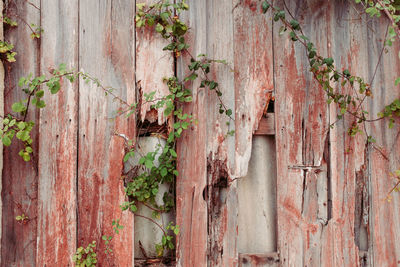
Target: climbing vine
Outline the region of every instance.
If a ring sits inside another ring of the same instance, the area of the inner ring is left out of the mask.
[[[167,213],[173,210],[175,206],[174,180],[179,174],[176,166],[177,158],[176,144],[183,132],[196,123],[196,119],[190,114],[184,112],[184,105],[192,102],[192,91],[189,86],[198,79],[200,86],[214,92],[219,102],[219,114],[225,114],[229,119],[228,125],[233,121],[232,112],[222,101],[222,92],[218,82],[208,76],[214,64],[228,64],[223,60],[210,59],[205,53],[195,56],[191,55],[185,37],[189,29],[179,16],[181,12],[186,11],[189,7],[185,0],[175,3],[165,0],[149,5],[142,3],[138,4],[135,19],[136,27],[154,31],[169,42],[162,50],[171,53],[176,60],[183,55],[188,56],[190,62],[187,68],[189,74],[184,77],[173,76],[164,78],[164,82],[168,88],[169,94],[160,98],[155,98],[156,91],[146,94],[140,103],[128,103],[114,93],[114,89],[103,86],[99,80],[86,73],[67,70],[66,65],[62,64],[51,72],[49,77],[43,75],[36,77],[29,75],[20,79],[18,84],[27,97],[11,105],[13,113],[7,114],[1,120],[0,137],[3,144],[10,147],[16,140],[24,144],[18,155],[26,161],[32,160],[33,153],[31,132],[36,122],[27,120],[29,111],[34,107],[41,109],[47,107],[44,98],[46,93],[57,94],[61,88],[61,80],[66,79],[73,83],[79,78],[94,84],[106,94],[118,100],[125,108],[118,113],[129,117],[138,112],[142,104],[150,103],[152,109],[163,110],[165,116],[174,122],[168,132],[165,144],[157,146],[154,151],[141,155],[135,139],[125,139],[126,152],[123,159],[125,163],[137,160],[134,167],[122,175],[126,186],[126,201],[120,205],[122,210],[129,210],[139,217],[145,218],[159,227],[163,234],[161,240],[155,245],[157,256],[162,257],[166,250],[174,250],[174,235],[179,235],[180,227],[169,221],[168,226],[161,225],[155,220],[163,213]],[[372,96],[371,86],[361,77],[354,75],[348,70],[340,70],[336,67],[332,58],[321,56],[312,41],[304,34],[298,20],[287,18],[286,12],[264,0],[262,7],[264,13],[273,10],[273,20],[282,22],[281,33],[288,32],[291,40],[304,46],[312,75],[326,93],[328,104],[334,103],[339,109],[338,120],[342,119],[346,113],[355,119],[348,131],[351,137],[363,132],[368,143],[374,143],[375,139],[364,131],[363,124],[387,118],[389,129],[394,126],[395,118],[400,116],[400,99],[396,99],[374,117],[370,116],[369,111],[365,109],[363,103]],[[391,0],[367,1],[355,0],[355,3],[364,3],[366,12],[372,16],[379,16],[382,11],[388,16],[392,23],[388,31],[388,37],[385,44],[391,46],[396,36],[400,38],[398,9]],[[94,240],[85,248],[79,247],[72,259],[77,266],[95,266],[97,262],[96,245]],[[4,41],[0,45],[0,53],[9,62],[15,61],[14,46]],[[31,38],[39,38],[43,30],[38,26],[26,23],[31,30]],[[151,218],[138,213],[138,205],[145,205],[154,211]],[[162,184],[169,185],[169,189],[163,194],[163,205],[156,202]],[[113,253],[109,245],[113,237],[105,235],[102,238],[106,245],[106,253]],[[115,235],[124,228],[117,219],[112,222]],[[19,23],[5,16],[3,22],[14,28]],[[23,213],[15,219],[23,224],[30,219]],[[396,170],[393,175],[399,179],[400,171]],[[234,135],[233,131],[229,129],[227,136]],[[400,83],[400,78],[395,81],[396,86]],[[345,94],[346,90],[356,94]]]
[[[167,226],[161,225],[155,220],[163,213],[171,212],[175,205],[174,179],[179,174],[176,168],[177,153],[175,148],[177,140],[181,137],[183,132],[196,122],[193,116],[183,111],[183,105],[192,102],[192,91],[188,85],[200,78],[200,88],[207,88],[215,93],[219,101],[219,113],[227,116],[233,122],[232,111],[222,101],[222,94],[218,82],[208,77],[213,64],[228,64],[223,60],[210,59],[204,53],[194,57],[188,51],[189,45],[184,39],[189,27],[179,19],[179,14],[189,8],[184,0],[177,3],[171,3],[167,1],[160,1],[152,5],[138,4],[135,20],[137,28],[145,27],[156,32],[170,43],[162,50],[172,53],[175,60],[183,54],[189,56],[190,60],[188,67],[189,75],[182,78],[176,76],[166,77],[163,81],[169,89],[169,94],[160,98],[155,98],[156,91],[144,95],[144,99],[137,103],[128,103],[113,92],[114,88],[103,86],[99,80],[86,73],[67,70],[66,65],[62,64],[51,72],[49,77],[42,75],[34,78],[31,74],[20,78],[18,85],[25,94],[26,98],[12,104],[12,113],[5,115],[1,123],[0,136],[2,143],[6,146],[10,146],[17,140],[24,145],[18,154],[26,161],[30,161],[34,154],[32,146],[33,141],[31,134],[36,122],[27,120],[29,111],[34,107],[41,109],[47,107],[44,99],[45,93],[56,94],[60,91],[62,79],[67,79],[72,83],[80,78],[95,85],[105,93],[118,101],[125,109],[118,110],[118,114],[128,117],[138,112],[142,104],[151,103],[151,109],[163,110],[165,116],[174,122],[169,132],[164,146],[158,145],[154,151],[140,156],[134,167],[122,175],[126,185],[126,195],[127,201],[121,204],[122,210],[129,210],[139,217],[145,218],[159,227],[163,234],[161,239],[155,246],[158,258],[163,256],[166,250],[174,250],[175,246],[173,235],[179,234],[179,226],[170,221]],[[78,248],[73,260],[77,266],[95,266],[97,262],[95,250],[97,244],[93,241],[85,248]],[[136,143],[138,136],[131,140],[125,139],[126,153],[123,159],[125,163],[134,159],[136,154],[140,154],[140,150]],[[159,187],[163,184],[169,185],[169,189],[164,193],[162,206],[156,202],[156,197],[159,193]],[[138,213],[138,207],[141,203],[154,211],[151,218]],[[107,254],[112,252],[110,245],[114,235],[105,235],[101,237],[105,244]],[[40,38],[41,28],[35,25],[30,25],[26,23],[32,31],[31,38]],[[3,52],[13,61],[15,54],[12,50],[13,46],[8,44]],[[117,219],[112,222],[114,234],[119,234],[119,230],[124,229]],[[17,22],[5,17],[4,22],[13,27],[18,26]],[[26,217],[18,216],[17,221],[26,221]],[[232,136],[235,131],[229,130],[226,136]],[[117,135],[125,137],[122,133]]]
[[[264,14],[271,9],[273,13],[273,20],[276,22],[281,21],[282,25],[279,32],[281,34],[288,31],[291,41],[300,43],[304,48],[313,77],[319,84],[326,94],[328,104],[335,103],[339,111],[337,117],[340,121],[346,113],[353,117],[353,122],[351,126],[347,131],[350,136],[356,136],[358,133],[365,134],[367,143],[375,143],[376,141],[372,136],[367,134],[365,123],[375,122],[386,118],[389,122],[388,127],[393,128],[396,118],[400,118],[400,99],[396,99],[382,109],[375,117],[371,117],[368,110],[364,108],[363,104],[367,98],[372,98],[372,93],[371,86],[361,77],[351,74],[348,69],[340,70],[336,67],[332,58],[319,55],[314,43],[305,35],[298,21],[289,13],[289,19],[285,11],[266,0],[262,2],[262,9]],[[376,2],[369,0],[363,1],[359,0],[355,0],[356,4],[363,2],[365,8],[365,12],[372,17],[375,16],[379,17],[382,11],[389,17],[391,24],[388,29],[388,35],[384,45],[391,46],[396,36],[400,38],[400,33],[398,23],[400,20],[400,15],[396,15],[400,11],[400,6],[396,5],[394,1],[386,0]],[[393,176],[399,179],[400,170],[396,170]],[[399,181],[391,191],[398,191]],[[393,83],[397,86],[400,82],[400,77]],[[351,93],[345,94],[346,91]],[[333,124],[329,126],[333,127]]]

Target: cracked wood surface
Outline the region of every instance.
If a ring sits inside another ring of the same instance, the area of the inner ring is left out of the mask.
[[[12,146],[4,148],[3,153],[4,167],[2,171],[2,227],[1,250],[1,266],[35,266],[36,262],[37,230],[37,192],[38,188],[37,169],[37,157],[28,163],[23,161],[18,153],[22,147],[15,139]],[[14,50],[18,53],[16,57],[17,62],[4,64],[5,72],[4,111],[6,114],[12,112],[11,107],[13,103],[25,98],[25,93],[17,86],[20,77],[27,76],[30,72],[34,75],[39,75],[39,42],[30,38],[30,31],[28,27],[24,26],[22,22],[18,20],[20,26],[16,28],[5,28],[5,40],[16,45]],[[5,7],[9,7],[7,15],[18,14],[21,19],[40,25],[40,13],[25,1],[7,1]],[[38,126],[31,133],[34,144],[33,149],[37,152],[39,139],[38,130]],[[16,221],[15,217],[23,213],[31,219],[24,226]],[[38,121],[38,111],[32,111],[28,116],[28,120]],[[39,6],[39,1],[30,1]]]
[[[150,27],[144,26],[146,27],[136,28],[136,80],[142,89],[138,93],[142,102],[145,102],[145,94],[156,92],[154,95],[154,99],[161,98],[170,94],[168,87],[163,81],[163,78],[168,78],[174,76],[174,59],[172,55],[169,51],[163,51],[163,48],[169,44],[168,40],[164,39],[158,34],[152,31]],[[160,108],[156,114],[146,114],[150,110],[150,106],[155,103],[144,103],[140,108],[140,115],[139,119],[143,121],[147,119],[151,121],[157,120],[160,125],[166,122],[167,119],[164,114],[164,109]],[[138,3],[145,3],[148,5],[159,1],[156,0],[146,0],[144,1],[138,1]]]
[[[80,80],[79,110],[78,161],[78,246],[85,246],[93,240],[97,241],[97,256],[101,265],[110,266],[133,266],[134,262],[133,231],[133,215],[127,211],[123,213],[119,206],[125,201],[124,185],[121,179],[123,169],[124,139],[114,134],[121,133],[132,138],[134,134],[131,130],[134,124],[128,125],[128,120],[123,116],[116,116],[116,109],[126,107],[100,91],[95,85]],[[101,80],[103,85],[115,88],[113,92],[128,103],[133,103],[135,86],[134,74],[135,68],[135,38],[133,24],[135,6],[134,2],[100,0],[102,1],[80,1],[79,12],[79,50],[80,54],[79,63],[80,69]],[[114,235],[111,245],[113,256],[105,254],[105,244],[101,239],[103,235]],[[124,226],[123,233],[115,235],[112,226],[113,220],[120,220],[120,224]]]
[[[36,266],[50,266],[58,264],[66,264],[71,262],[71,256],[76,252],[77,213],[77,190],[76,186],[77,154],[78,98],[78,83],[72,84],[65,79],[61,83],[63,88],[56,96],[46,92],[44,99],[46,106],[40,113],[39,134],[39,158],[38,168],[39,172],[38,187],[37,249]],[[78,1],[60,1],[56,4],[51,1],[41,1],[41,24],[47,26],[46,31],[39,40],[41,52],[40,65],[40,71],[42,75],[50,76],[49,69],[58,67],[60,63],[65,63],[68,69],[78,69],[78,15],[75,11],[78,7]]]

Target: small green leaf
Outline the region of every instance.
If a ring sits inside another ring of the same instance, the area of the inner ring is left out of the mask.
[[[2,138],[2,142],[4,146],[10,146],[11,144],[11,139],[7,136],[3,136]]]
[[[146,168],[151,169],[153,166],[153,161],[148,159],[147,160],[146,158],[145,163]]]
[[[160,33],[161,32],[164,30],[164,27],[159,23],[158,22],[155,28],[156,31]]]
[[[14,112],[19,113],[25,111],[26,109],[25,104],[24,106],[21,102],[17,102],[12,105],[12,109]]]
[[[175,150],[171,149],[168,151],[170,152],[172,156],[176,158],[177,156],[177,152],[176,154]]]
[[[267,12],[270,7],[270,4],[266,1],[265,0],[262,4],[262,9],[264,14]]]

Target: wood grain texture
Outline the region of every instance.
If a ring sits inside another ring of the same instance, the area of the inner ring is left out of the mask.
[[[270,14],[262,14],[260,2],[252,0],[242,1],[234,0],[233,5],[234,59],[235,99],[236,106],[235,115],[236,138],[235,162],[236,166],[235,175],[241,177],[246,175],[251,152],[251,143],[253,133],[262,126],[261,121],[264,109],[268,104],[273,92],[273,73],[272,24]]]
[[[214,91],[208,91],[206,96],[207,132],[207,144],[206,148],[207,162],[208,231],[209,235],[208,260],[209,266],[234,266],[238,264],[237,249],[237,182],[233,180],[235,176],[236,165],[235,158],[235,137],[227,135],[228,130],[235,130],[235,123],[231,120],[229,127],[226,123],[230,121],[225,114],[219,114],[219,102]],[[234,52],[233,18],[232,14],[233,2],[229,1],[215,1],[207,0],[207,53],[210,58],[217,59],[225,59],[229,64],[233,64]],[[227,65],[216,64],[212,67],[210,77],[218,82],[222,95],[221,99],[226,107],[235,113],[235,97],[234,74]]]
[[[254,133],[254,135],[275,135],[275,114],[273,113],[269,113],[268,112],[267,117],[262,117],[259,122],[257,130]]]
[[[76,196],[77,141],[78,112],[78,83],[71,84],[67,79],[61,81],[62,88],[57,95],[53,95],[47,90],[44,99],[46,106],[40,113],[39,133],[40,132],[39,148],[38,217],[38,233],[37,256],[36,262],[37,266],[50,266],[58,264],[65,265],[72,264],[72,256],[76,250],[77,219],[76,214],[77,203]],[[41,39],[41,73],[49,77],[49,69],[57,68],[60,63],[65,63],[68,69],[78,69],[78,16],[76,11],[78,7],[78,1],[60,1],[56,3],[49,1],[42,1],[41,16],[41,23],[46,30]]]
[[[360,228],[359,223],[363,208],[358,204],[362,199],[362,181],[367,174],[366,169],[366,152],[365,139],[361,134],[351,138],[347,132],[355,120],[354,117],[346,115],[343,120],[339,121],[330,132],[329,136],[330,146],[330,165],[331,197],[332,201],[331,218],[328,224],[327,239],[323,240],[329,249],[324,250],[325,265],[351,265],[356,266],[360,265],[359,248],[361,244],[357,237]],[[336,65],[342,69],[348,68],[353,74],[368,78],[367,65],[363,58],[365,51],[364,41],[366,29],[365,20],[349,20],[358,14],[350,3],[344,2],[335,4],[331,3],[328,7],[331,11],[328,33],[328,51],[333,56]],[[330,123],[336,122],[338,113],[336,105],[330,105]],[[340,89],[342,93],[354,95],[354,91],[347,87]],[[368,203],[364,203],[364,209],[368,209]]]
[[[200,83],[196,81],[192,84],[186,84],[187,87],[192,88],[193,102],[184,106],[184,112],[192,114],[199,122],[188,129],[177,142],[177,151],[178,155],[177,166],[180,175],[176,178],[176,221],[180,228],[180,233],[177,239],[176,258],[177,256],[177,266],[207,266],[207,204],[204,198],[207,186],[207,166],[206,143],[207,129],[206,125],[207,117],[205,112],[207,88],[199,88]],[[199,54],[207,52],[207,44],[203,34],[207,28],[207,8],[206,1],[192,1],[189,11],[182,14],[182,20],[187,23],[190,29],[188,33],[187,41],[190,45],[190,53],[195,56]],[[179,60],[177,65],[178,69],[178,76],[182,79],[190,73],[187,66],[190,62],[190,56],[184,55]]]
[[[327,166],[326,143],[329,116],[324,93],[313,79],[308,71],[308,62],[304,47],[291,41],[286,34],[280,37],[274,34],[275,92],[276,96],[275,109],[277,163],[278,247],[280,255],[280,265],[285,266],[319,266],[324,259],[320,256],[323,248],[320,239],[328,220],[327,215],[328,203],[320,200],[326,200],[328,194],[326,187],[320,186],[319,181],[327,183]],[[312,40],[321,54],[327,56],[326,21],[324,20],[330,11],[325,2],[317,5],[315,1],[285,1],[291,13],[300,22],[306,35]],[[274,24],[274,33],[278,33],[282,23],[278,22]]]
[[[368,148],[368,167],[370,183],[369,191],[370,197],[370,215],[367,219],[368,225],[370,232],[369,241],[370,256],[371,266],[398,266],[400,263],[400,245],[395,241],[400,239],[400,214],[399,210],[400,200],[400,196],[398,192],[391,193],[389,197],[390,201],[387,201],[388,194],[395,184],[398,181],[388,173],[400,168],[400,133],[399,120],[396,118],[396,125],[391,129],[388,128],[388,120],[379,121],[370,125],[369,132],[377,141],[375,145]],[[400,92],[399,87],[394,85],[394,80],[400,75],[400,61],[397,56],[400,46],[397,41],[387,52],[382,54],[381,62],[376,72],[375,78],[371,84],[374,89],[374,99],[369,102],[369,106],[374,116],[395,99],[400,97]],[[365,58],[366,54],[370,55],[368,58],[370,75],[373,75],[383,44],[384,35],[389,21],[385,17],[370,24],[375,34],[371,33],[367,34],[372,41],[367,44],[362,56]],[[380,146],[382,151],[377,150]]]
[[[94,85],[80,81],[79,88],[78,177],[78,246],[85,246],[93,240],[97,241],[97,253],[100,265],[109,266],[133,266],[134,253],[133,242],[133,216],[130,212],[122,213],[119,206],[124,200],[124,184],[120,178],[123,170],[124,140],[114,134],[119,133],[132,136],[127,120],[124,116],[116,116],[116,112],[121,105]],[[80,69],[99,79],[103,85],[115,88],[113,92],[127,102],[132,103],[134,99],[135,82],[134,78],[135,56],[134,45],[135,41],[133,21],[135,6],[134,2],[100,0],[102,1],[80,1],[79,12],[79,47],[80,55],[79,59]],[[103,235],[114,236],[110,246],[113,252],[110,256],[105,254],[105,244],[101,239]],[[119,224],[124,226],[119,235],[114,233],[112,229],[112,221],[120,219]]]
[[[1,266],[35,266],[36,260],[36,250],[37,208],[37,174],[38,128],[36,127],[32,132],[33,146],[33,150],[36,151],[35,158],[29,162],[24,162],[18,154],[22,146],[15,138],[13,141],[13,145],[5,148],[3,153],[4,159],[4,166],[2,176],[2,203],[3,201],[2,213]],[[5,27],[5,40],[15,45],[15,50],[17,54],[15,63],[5,63],[5,77],[4,108],[5,114],[12,113],[11,106],[13,103],[27,98],[18,85],[19,78],[28,74],[39,75],[39,43],[29,37],[31,33],[29,29],[22,21],[22,19],[31,23],[40,24],[40,12],[25,1],[6,1],[7,15],[18,22],[20,26],[16,28]],[[16,221],[15,217],[23,213],[30,218],[29,222],[25,224],[21,224]],[[33,109],[26,119],[38,122],[38,112]],[[35,5],[40,6],[40,1],[32,1]],[[14,17],[17,13],[20,19]]]
[[[154,99],[158,99],[170,94],[168,87],[163,81],[163,78],[174,76],[174,62],[172,54],[162,50],[164,47],[169,44],[169,41],[164,39],[150,27],[144,26],[146,27],[137,28],[136,33],[136,79],[139,84],[140,81],[141,89],[139,97],[143,99],[143,104],[140,109],[140,119],[143,121],[146,117],[146,113],[150,110],[150,106],[154,103],[145,103],[144,95],[155,91]],[[158,122],[160,125],[166,122],[166,119],[164,115],[164,108],[160,108],[157,114]],[[149,4],[156,2],[156,0],[147,0],[139,2]],[[147,118],[151,121],[151,116]]]
[[[278,254],[274,252],[275,253],[260,253],[256,254],[240,253],[239,256],[239,267],[276,267],[280,266],[279,263],[280,259]]]

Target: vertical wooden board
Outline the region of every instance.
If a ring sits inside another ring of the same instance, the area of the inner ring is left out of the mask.
[[[235,176],[235,137],[227,134],[231,130],[235,130],[234,121],[230,121],[225,114],[219,114],[219,107],[220,103],[214,91],[209,90],[206,97],[207,131],[207,139],[206,153],[207,157],[208,200],[208,226],[209,230],[208,261],[209,266],[234,266],[238,265],[237,244],[237,196]],[[218,64],[212,66],[210,78],[216,80],[222,93],[221,99],[224,105],[235,113],[235,99],[234,74],[231,69],[234,60],[233,17],[233,1],[207,1],[207,53],[210,58],[227,60],[229,66]]]
[[[261,5],[258,1],[253,0],[247,1],[233,1],[234,33],[234,79],[235,101],[236,105],[235,110],[236,145],[235,154],[235,176],[240,177],[245,176],[247,172],[248,163],[251,153],[251,144],[253,132],[257,129],[264,110],[272,96],[273,90],[273,76],[272,21],[269,14],[262,14]]]
[[[357,223],[362,215],[362,207],[358,204],[362,200],[364,189],[362,180],[366,181],[367,177],[366,166],[366,152],[365,139],[362,134],[352,137],[348,134],[348,130],[356,118],[346,114],[342,120],[338,121],[330,131],[329,135],[330,145],[330,175],[332,206],[331,211],[331,218],[328,225],[329,233],[325,233],[330,237],[324,240],[325,244],[332,246],[332,250],[324,250],[324,257],[328,259],[326,264],[341,265],[359,265],[359,240],[357,236],[360,229]],[[332,53],[336,66],[340,70],[349,69],[352,74],[368,78],[367,65],[364,59],[366,52],[364,41],[366,40],[364,22],[364,17],[357,20],[350,19],[358,16],[351,3],[344,2],[335,4],[330,4],[331,14],[328,26],[328,50]],[[338,109],[336,105],[330,104],[330,123],[337,121]],[[354,95],[354,91],[346,87],[341,89],[340,93]]]
[[[274,39],[275,89],[276,98],[275,110],[277,161],[278,249],[282,266],[293,266],[301,263],[308,266],[318,266],[324,260],[321,256],[322,247],[320,239],[328,219],[327,214],[327,166],[326,143],[328,124],[328,116],[325,93],[313,79],[309,71],[309,65],[304,47],[298,43],[294,44],[287,35],[279,36],[275,34]],[[327,56],[326,24],[325,19],[330,11],[327,2],[307,1],[309,2],[287,1],[286,3],[291,13],[300,23],[304,32],[316,46],[321,56]],[[282,24],[278,21],[274,26],[274,32],[278,33]],[[287,12],[287,19],[292,20]]]
[[[29,162],[24,162],[18,154],[22,146],[16,139],[13,142],[12,146],[4,148],[4,167],[2,173],[2,229],[1,252],[1,266],[35,266],[36,258],[37,201],[37,173],[38,139],[38,126],[32,131],[33,147],[35,154],[35,158]],[[14,50],[18,53],[16,57],[16,62],[5,64],[4,114],[12,113],[11,107],[13,103],[27,98],[18,85],[19,77],[26,76],[30,73],[34,75],[39,75],[39,42],[30,38],[31,33],[28,27],[24,24],[22,20],[40,25],[40,11],[36,9],[25,1],[7,1],[6,6],[6,15],[19,23],[18,28],[13,28],[5,27],[5,40],[15,45]],[[29,217],[29,221],[25,224],[18,223],[14,218],[22,213]],[[28,116],[28,120],[38,122],[38,113],[33,109]],[[40,1],[30,1],[37,6],[40,6]],[[15,16],[18,15],[19,19]]]
[[[2,62],[0,64],[0,116],[4,118],[4,66]],[[0,143],[0,181],[1,181],[3,166],[3,145],[4,144]],[[2,222],[2,200],[0,197],[0,236],[2,236],[2,230],[1,226]],[[3,16],[4,18],[3,12],[4,4],[2,1],[0,4],[0,9],[1,13],[0,17],[0,21],[3,21]],[[0,27],[0,41],[4,41],[4,31],[3,27]],[[2,190],[2,183],[0,183],[0,193]],[[1,252],[0,253],[0,262],[2,261]],[[0,252],[1,250],[1,241],[0,243]]]
[[[140,92],[138,97],[144,102],[140,108],[140,119],[143,121],[146,117],[146,112],[150,110],[150,106],[154,103],[144,103],[145,101],[144,95],[155,91],[156,92],[154,96],[155,99],[163,97],[170,94],[168,87],[163,81],[163,78],[174,76],[174,62],[172,54],[162,49],[170,43],[164,39],[150,27],[146,26],[136,29],[136,81],[141,84],[139,88]],[[158,123],[160,124],[165,123],[167,118],[164,117],[164,108],[160,108],[157,115]],[[156,0],[142,0],[137,3],[145,3],[148,5],[157,2]],[[148,117],[147,119],[152,120],[153,118]]]
[[[400,245],[395,241],[400,239],[400,214],[399,210],[400,200],[400,196],[398,192],[394,192],[388,195],[390,191],[397,182],[389,173],[400,168],[400,156],[399,152],[400,146],[399,122],[397,118],[395,126],[391,129],[388,128],[388,120],[384,120],[373,123],[370,128],[370,133],[376,140],[376,145],[370,146],[369,155],[370,179],[371,185],[370,191],[371,199],[371,207],[370,224],[372,248],[373,255],[371,255],[373,266],[398,266],[400,263]],[[394,84],[395,79],[400,76],[400,61],[397,56],[400,46],[397,40],[388,50],[388,54],[384,52],[372,86],[374,98],[370,101],[369,106],[374,117],[396,98],[400,98],[399,87]],[[385,17],[370,24],[375,34],[371,34],[372,42],[368,43],[369,54],[375,55],[372,59],[368,58],[371,65],[375,67],[380,52],[382,48],[382,43],[388,22]],[[375,147],[380,147],[380,151]]]
[[[124,140],[115,133],[131,136],[128,125],[128,120],[122,116],[116,116],[117,109],[121,108],[121,104],[110,96],[105,96],[104,92],[93,84],[80,81],[79,99],[78,170],[78,246],[85,246],[93,240],[97,241],[97,252],[99,264],[109,266],[133,266],[133,215],[128,212],[123,214],[119,206],[125,198],[123,181],[120,179],[123,168],[122,160],[124,155]],[[79,61],[80,69],[99,79],[102,85],[115,88],[114,93],[128,103],[133,103],[135,86],[134,73],[135,66],[134,33],[133,25],[135,6],[133,2],[100,0],[102,1],[80,1],[79,12]],[[101,239],[103,235],[114,236],[111,244],[112,254],[105,255],[105,244]],[[119,224],[124,226],[119,235],[114,233],[112,229],[112,221],[120,219]],[[122,104],[122,109],[127,107]]]
[[[200,83],[197,81],[192,84],[185,85],[192,88],[193,102],[184,106],[184,112],[192,115],[198,122],[183,133],[177,144],[178,159],[177,160],[177,167],[179,174],[176,180],[176,219],[177,223],[180,227],[180,233],[177,239],[176,258],[177,256],[177,266],[207,266],[207,204],[205,200],[207,192],[207,166],[206,145],[207,127],[206,129],[207,117],[205,112],[207,88],[199,88]],[[190,53],[195,56],[202,53],[206,53],[206,39],[204,35],[207,28],[207,8],[206,1],[191,1],[189,11],[182,13],[182,19],[189,27],[187,41],[190,45]],[[181,80],[190,73],[187,67],[190,62],[190,56],[185,54],[177,61],[178,76]]]
[[[37,266],[49,266],[58,264],[65,265],[72,264],[72,257],[76,249],[76,209],[77,205],[76,200],[77,134],[78,120],[78,83],[71,84],[67,79],[62,79],[61,84],[61,89],[57,95],[52,95],[44,86],[46,107],[41,110],[39,129],[40,134],[39,149],[38,214],[38,230],[37,257],[36,262]],[[57,68],[61,63],[65,63],[68,69],[78,70],[78,1],[60,1],[56,2],[43,0],[41,8],[41,24],[45,31],[41,39],[41,74],[50,77],[50,69]]]

